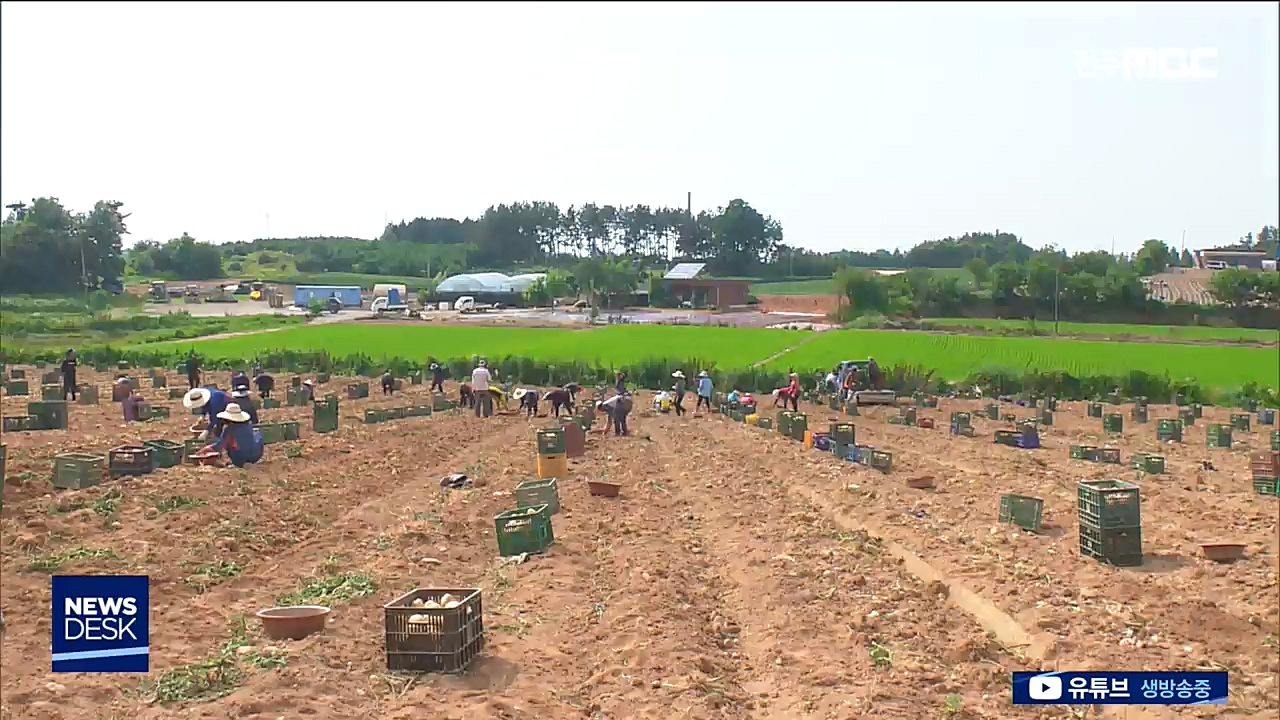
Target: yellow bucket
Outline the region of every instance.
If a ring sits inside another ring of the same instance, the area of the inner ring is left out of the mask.
[[[562,453],[554,455],[537,455],[537,461],[536,472],[538,479],[565,478],[568,476],[567,465],[567,455]]]
[[[813,435],[811,431],[805,430],[803,437],[803,446],[806,448],[813,448]]]
[[[756,425],[759,418],[759,415],[756,413],[751,413],[753,414],[746,415],[744,419],[745,423],[749,425]]]

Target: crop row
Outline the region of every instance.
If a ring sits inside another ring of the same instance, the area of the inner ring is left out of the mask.
[[[590,330],[515,328],[334,324],[204,341],[152,344],[135,349],[153,352],[171,349],[175,356],[193,346],[208,359],[248,359],[273,350],[325,351],[338,357],[359,352],[369,356],[415,360],[472,356],[525,356],[541,361],[590,361],[603,366],[618,366],[650,359],[696,357],[723,369],[741,369],[793,348],[765,364],[772,371],[793,369],[807,372],[846,360],[873,356],[884,365],[918,366],[936,371],[941,378],[962,380],[985,368],[999,367],[1009,371],[1064,372],[1077,376],[1120,375],[1135,371],[1192,381],[1208,387],[1234,387],[1252,383],[1266,387],[1280,386],[1280,353],[1274,348],[1085,341],[1060,339],[991,337],[874,330],[830,331],[817,336],[801,331],[679,326],[614,326]]]

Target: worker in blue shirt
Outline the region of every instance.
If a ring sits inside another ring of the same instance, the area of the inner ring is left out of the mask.
[[[713,390],[713,386],[712,381],[707,371],[703,371],[698,374],[697,393],[697,402],[695,408],[695,416],[704,405],[709,413],[711,410],[711,402]]]
[[[216,416],[223,424],[216,441],[205,447],[203,452],[216,451],[226,451],[229,460],[237,468],[260,461],[263,455],[264,443],[260,430],[254,427],[250,420],[250,416],[235,403],[231,403]]]
[[[211,439],[219,436],[224,421],[219,418],[219,414],[225,411],[232,398],[222,390],[199,387],[191,390],[183,398],[183,406],[189,409],[201,409],[203,415],[207,416],[208,426],[206,438]]]

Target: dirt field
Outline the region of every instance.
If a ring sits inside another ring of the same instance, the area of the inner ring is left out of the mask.
[[[1232,705],[1112,716],[1140,718],[1275,718],[1279,709],[1278,501],[1252,493],[1246,448],[1263,450],[1269,428],[1254,429],[1234,451],[1205,449],[1203,424],[1229,411],[1210,408],[1182,445],[1156,447],[1154,421],[1173,410],[1153,407],[1151,424],[1126,427],[1120,448],[1165,453],[1170,472],[1142,480],[1146,566],[1118,570],[1078,556],[1073,482],[1084,477],[1132,476],[1132,470],[1068,460],[1068,444],[1100,441],[1100,420],[1084,418],[1084,404],[1064,404],[1034,452],[991,444],[992,423],[975,418],[979,438],[951,438],[945,428],[950,411],[977,408],[975,402],[942,400],[935,431],[886,425],[884,408],[855,419],[859,442],[894,451],[894,470],[883,475],[716,415],[681,418],[637,412],[629,438],[593,436],[561,486],[553,549],[519,564],[497,559],[493,516],[513,506],[513,486],[535,474],[534,430],[550,422],[506,415],[484,420],[459,412],[362,426],[363,409],[425,399],[425,386],[411,386],[393,400],[342,401],[340,432],[316,435],[303,408],[263,411],[263,420],[302,419],[302,441],[268,446],[265,462],[245,470],[178,467],[81,491],[50,491],[52,454],[162,437],[180,441],[192,419],[175,399],[169,422],[123,427],[118,405],[72,406],[70,430],[6,434],[8,461],[0,542],[6,631],[0,668],[4,719],[191,718],[568,718],[1070,718],[1069,709],[1010,707],[1008,673],[1020,669],[1230,669]],[[151,575],[151,672],[148,676],[49,674],[49,578],[58,573],[143,573]],[[465,676],[400,677],[386,674],[382,604],[416,586],[482,588],[488,648]],[[292,592],[336,609],[327,631],[299,642],[265,642],[251,614]],[[997,497],[1006,491],[1044,497],[1047,532],[1036,536],[996,522]],[[1248,559],[1231,565],[1212,565],[1198,556],[1198,543],[1222,538],[1248,543]],[[620,481],[623,496],[612,500],[587,494],[586,478]],[[472,489],[441,490],[438,479],[454,471],[471,475]],[[905,480],[932,475],[937,490],[910,490]],[[830,412],[810,407],[810,427],[824,427]],[[21,414],[25,399],[5,398],[4,415]],[[321,391],[340,392],[348,380],[336,377]]]
[[[761,310],[767,313],[788,312],[814,313],[827,314],[835,312],[838,308],[840,298],[836,295],[763,295],[759,297]]]

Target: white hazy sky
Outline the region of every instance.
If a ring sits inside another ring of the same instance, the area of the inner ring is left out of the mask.
[[[1280,217],[1277,4],[737,4],[98,3],[4,2],[0,14],[0,201],[52,195],[79,210],[102,198],[124,201],[133,240],[191,235],[218,243],[266,236],[280,237],[315,235],[375,237],[386,219],[478,215],[490,204],[522,200],[683,206],[689,190],[696,210],[741,197],[782,222],[787,242],[819,250],[908,246],[925,239],[996,228],[1017,233],[1033,246],[1133,249],[1149,236],[1199,247],[1227,242]],[[1126,48],[1213,48],[1215,79],[1143,82],[1079,77],[1078,51]]]

